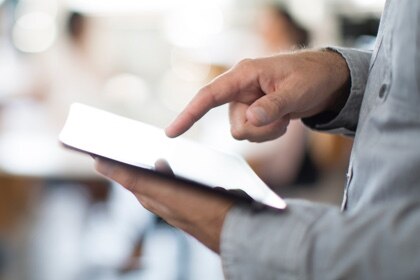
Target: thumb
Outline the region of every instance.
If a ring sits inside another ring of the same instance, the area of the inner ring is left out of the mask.
[[[287,110],[285,99],[278,95],[274,94],[269,94],[260,98],[253,103],[248,109],[246,113],[247,120],[251,122],[254,126],[263,126],[271,123],[284,117],[287,113],[286,108]]]

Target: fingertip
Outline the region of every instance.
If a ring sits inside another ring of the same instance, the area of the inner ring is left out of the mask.
[[[183,113],[182,113],[176,117],[164,130],[165,133],[167,137],[172,138],[178,137],[179,136],[185,132],[189,128],[185,117]]]
[[[170,165],[167,160],[163,159],[158,159],[155,163],[155,170],[168,175],[174,176],[174,173]]]
[[[107,176],[110,172],[110,170],[112,167],[112,162],[103,158],[99,157],[96,157],[94,166],[95,170],[103,175]]]
[[[100,158],[96,157],[94,157],[94,166],[95,170],[101,173],[102,165],[102,160]]]
[[[243,140],[245,139],[245,135],[242,127],[240,126],[232,126],[231,129],[231,134],[234,139],[239,140]]]
[[[169,126],[165,128],[164,131],[167,137],[172,138],[176,137],[177,135],[175,131],[173,130],[172,126]]]
[[[182,125],[176,124],[177,125],[173,124],[167,127],[166,127],[164,131],[167,137],[171,138],[175,138],[181,135],[187,131],[188,129],[189,128],[184,128]]]

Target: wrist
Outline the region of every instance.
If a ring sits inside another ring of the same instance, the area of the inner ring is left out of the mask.
[[[330,68],[331,78],[330,82],[334,84],[330,99],[328,101],[324,112],[339,113],[344,106],[350,94],[351,86],[351,82],[350,71],[346,61],[344,57],[340,53],[335,50],[331,48],[327,48],[322,50],[323,53],[326,57],[328,64]]]

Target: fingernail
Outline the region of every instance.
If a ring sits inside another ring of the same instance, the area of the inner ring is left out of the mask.
[[[263,108],[259,107],[254,107],[256,108],[252,108],[252,112],[254,116],[254,117],[258,122],[260,124],[264,125],[269,123],[269,118],[266,112]]]

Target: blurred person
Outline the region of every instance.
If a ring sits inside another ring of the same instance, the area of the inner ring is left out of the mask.
[[[268,54],[274,54],[281,52],[308,47],[310,40],[310,34],[298,21],[294,19],[284,6],[272,3],[263,7],[258,15],[257,22],[257,29],[263,42],[264,51]]]
[[[13,25],[12,1],[0,1],[0,80],[0,110],[7,106],[9,102],[19,96],[23,92],[29,91],[27,85],[32,82],[30,73],[29,72],[29,68],[17,51],[13,46],[11,33],[9,31]]]
[[[315,165],[307,144],[308,139],[307,131],[303,124],[297,120],[292,120],[288,127],[288,132],[284,137],[262,144],[249,144],[243,153],[251,166],[260,177],[272,188],[278,192],[284,192],[283,187],[292,185],[313,184],[317,180],[318,174],[317,166]],[[257,22],[257,30],[262,40],[263,46],[263,52],[267,55],[271,55],[305,47],[309,45],[310,37],[308,31],[298,23],[282,5],[272,3],[272,4],[264,6],[258,15]],[[281,157],[277,156],[281,153]]]
[[[70,103],[77,102],[99,106],[104,106],[104,97],[100,95],[110,70],[98,67],[95,63],[89,50],[90,23],[88,18],[77,12],[70,12],[65,26],[66,36],[53,47],[48,53],[38,56],[36,66],[38,77],[38,83],[32,93],[44,108],[53,129],[57,131],[61,128],[64,123]]]
[[[78,161],[67,161],[66,152],[54,146],[48,154],[49,158],[57,157],[59,165],[51,176],[57,180],[47,180],[45,189],[40,199],[38,212],[34,224],[30,256],[30,271],[33,275],[32,279],[46,280],[51,279],[118,279],[129,272],[139,273],[140,257],[143,235],[153,219],[151,214],[136,203],[133,196],[115,184],[109,184],[97,178],[96,174],[75,174],[86,162],[82,158]],[[63,126],[70,104],[75,101],[100,107],[113,107],[113,102],[100,95],[107,77],[107,69],[98,68],[94,62],[89,51],[89,19],[77,12],[70,12],[65,28],[67,36],[47,54],[39,55],[37,68],[38,82],[31,94],[34,101],[28,105],[29,113],[38,112],[45,127],[45,134],[53,137],[55,143],[58,132]],[[31,121],[38,119],[33,114]],[[66,172],[73,173],[70,179]]]
[[[103,159],[96,159],[96,167],[99,172],[120,183],[133,192],[142,204],[171,224],[184,230],[221,255],[226,279],[416,279],[420,276],[418,236],[420,231],[420,179],[418,171],[420,167],[420,122],[419,113],[420,99],[418,38],[420,38],[420,2],[413,0],[388,0],[385,5],[376,46],[373,52],[342,48],[328,48],[321,50],[310,50],[278,55],[267,58],[245,60],[200,90],[197,95],[166,130],[168,137],[180,136],[211,109],[225,103],[230,103],[232,132],[234,138],[260,142],[282,136],[292,118],[302,118],[305,123],[315,129],[356,136],[349,167],[347,184],[341,210],[334,206],[300,200],[287,200],[288,209],[281,211],[266,209],[254,210],[247,206],[236,204],[228,198],[202,192],[191,185],[151,175],[147,172]]]

